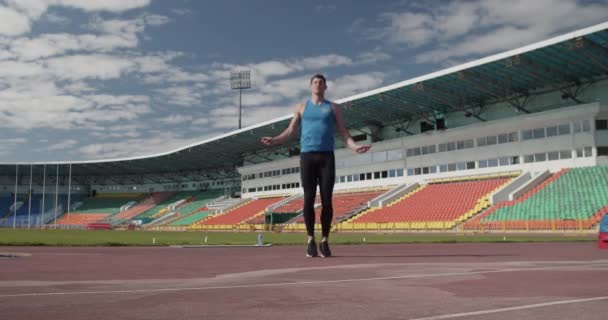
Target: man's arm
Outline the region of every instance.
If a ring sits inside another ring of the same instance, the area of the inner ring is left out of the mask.
[[[300,103],[296,106],[293,118],[292,118],[290,123],[286,129],[282,133],[275,137],[262,137],[260,141],[266,146],[270,146],[284,143],[290,140],[297,132],[299,128],[301,120],[301,113],[304,105]]]
[[[356,144],[346,128],[344,124],[343,117],[341,111],[338,106],[332,103],[332,108],[335,118],[336,127],[342,138],[347,147],[354,151],[358,153],[364,153],[368,151],[371,147],[371,145],[360,145]]]

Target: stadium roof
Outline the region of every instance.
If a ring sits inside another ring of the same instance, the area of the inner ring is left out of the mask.
[[[505,102],[523,112],[527,111],[521,101],[527,98],[548,91],[561,91],[575,101],[581,103],[568,89],[608,78],[608,22],[600,24],[523,47],[359,94],[335,101],[345,110],[344,115],[347,128],[358,129],[371,125],[382,126],[401,124],[422,119],[433,119],[436,114],[446,114],[464,111],[476,106]],[[270,150],[259,143],[259,137],[276,135],[286,128],[292,116],[288,115],[183,147],[179,149],[155,155],[116,159],[81,161],[0,163],[0,175],[9,176],[15,174],[15,165],[35,165],[35,175],[42,174],[42,165],[72,164],[72,176],[130,175],[174,173],[198,171],[203,172],[235,172],[235,168],[242,165],[244,160],[254,163],[268,161],[275,158],[289,156],[289,148],[297,145],[297,141]],[[22,170],[26,176],[30,170]]]

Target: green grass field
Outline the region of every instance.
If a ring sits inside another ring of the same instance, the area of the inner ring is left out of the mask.
[[[15,229],[0,229],[0,246],[40,246],[44,245],[53,246],[138,246],[193,245],[205,244],[205,237],[208,245],[251,245],[256,243],[258,233],[250,232],[235,233],[227,232],[160,232],[138,231],[94,231],[72,230],[37,230]],[[506,240],[502,234],[488,235],[454,234],[383,233],[339,233],[330,235],[330,239],[333,244],[428,243],[490,242],[515,242],[596,241],[596,235],[566,235],[550,234],[534,235],[512,234],[506,235]],[[263,233],[264,242],[276,245],[300,245],[304,243],[306,236],[302,233],[267,233]]]

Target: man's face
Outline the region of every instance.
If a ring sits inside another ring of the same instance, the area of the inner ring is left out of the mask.
[[[314,94],[323,94],[327,88],[326,84],[324,80],[319,78],[313,78],[310,85],[311,87],[311,92]]]

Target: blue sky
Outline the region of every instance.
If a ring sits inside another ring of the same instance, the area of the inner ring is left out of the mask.
[[[0,162],[101,159],[148,155],[170,150],[237,129],[238,93],[229,89],[229,72],[246,68],[252,71],[253,88],[243,92],[243,125],[248,126],[292,113],[294,104],[308,96],[308,78],[317,71],[326,74],[329,81],[328,99],[337,99],[541,40],[608,20],[608,1],[526,0],[500,1],[367,1],[189,0],[0,0]]]

